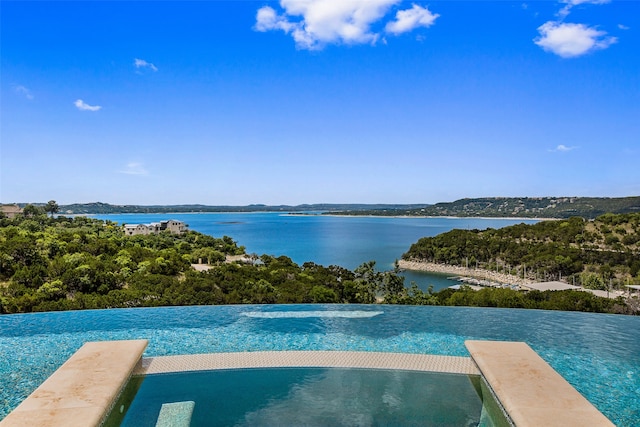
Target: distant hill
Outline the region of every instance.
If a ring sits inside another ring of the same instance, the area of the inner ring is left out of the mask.
[[[255,204],[244,206],[230,206],[226,205],[216,206],[211,206],[199,204],[177,205],[115,205],[98,202],[92,203],[63,205],[59,205],[59,214],[109,214],[132,213],[186,213],[209,212],[323,212],[377,210],[416,210],[426,205],[410,204],[406,205],[396,204],[320,204],[282,205],[271,206],[260,204]],[[27,204],[21,203],[19,206],[23,207]]]
[[[560,219],[575,216],[591,219],[606,213],[624,214],[640,212],[640,197],[611,198],[581,197],[527,197],[523,198],[511,197],[479,198],[466,198],[451,202],[406,209],[377,209],[346,211],[338,213],[349,215],[372,215],[391,216],[396,215],[419,216],[487,217],[514,217],[537,218],[556,218]]]
[[[551,218],[561,219],[576,216],[591,219],[606,213],[624,214],[640,212],[640,196],[619,198],[577,197],[521,197],[464,198],[453,202],[443,202],[432,205],[424,204],[322,204],[274,205],[254,204],[243,206],[188,204],[182,205],[115,205],[99,202],[80,204],[60,205],[59,214],[110,214],[133,213],[187,213],[210,212],[275,212],[310,213],[321,212],[325,214],[344,215],[405,216],[496,217]],[[45,203],[32,203],[44,207]],[[27,203],[19,203],[20,207],[24,207]]]

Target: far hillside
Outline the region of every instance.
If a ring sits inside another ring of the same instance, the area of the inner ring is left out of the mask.
[[[401,215],[412,216],[441,216],[464,217],[511,217],[534,218],[555,218],[560,219],[578,216],[589,219],[593,219],[600,215],[607,213],[623,214],[640,212],[640,197],[608,198],[574,197],[541,197],[537,198],[529,197],[520,198],[516,197],[497,197],[493,198],[466,198],[451,202],[440,203],[416,208],[398,209],[380,209],[358,210],[340,212],[340,214],[351,215],[368,215],[391,216]]]
[[[532,225],[522,224],[496,229],[480,230],[455,230],[435,236],[419,239],[403,256],[404,260],[422,261],[498,271],[540,281],[561,280],[595,289],[605,289],[611,286],[622,288],[628,284],[640,284],[640,213],[626,214],[606,214],[591,220],[575,217],[565,220],[540,222]]]

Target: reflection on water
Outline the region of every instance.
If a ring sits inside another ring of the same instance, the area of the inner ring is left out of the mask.
[[[348,318],[353,319],[374,317],[384,313],[380,311],[329,311],[305,311],[253,311],[243,312],[240,314],[247,317],[256,318],[283,319],[286,318],[290,319],[293,318]]]
[[[199,372],[193,373],[151,375],[145,378],[123,422],[122,426],[154,426],[161,406],[165,402],[196,401],[191,426],[366,426],[381,425],[404,426],[430,425],[445,426],[477,426],[480,421],[482,402],[468,376],[436,373],[353,369],[281,368]]]

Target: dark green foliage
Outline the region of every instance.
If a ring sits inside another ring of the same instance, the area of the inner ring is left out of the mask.
[[[543,292],[533,291],[527,293],[506,288],[486,288],[476,291],[464,286],[460,290],[444,289],[434,294],[431,290],[423,292],[415,287],[411,289],[408,296],[399,303],[419,305],[468,306],[477,307],[518,308],[592,312],[626,314],[637,314],[622,298],[612,299],[598,297],[590,293],[570,290],[566,291],[547,291]]]
[[[632,311],[624,302],[601,299],[586,293],[521,293],[507,289],[488,289],[477,292],[466,289],[422,292],[415,284],[406,289],[402,278],[392,271],[378,272],[373,261],[361,265],[353,271],[337,266],[327,267],[308,262],[300,266],[287,257],[245,255],[243,262],[225,262],[225,256],[245,254],[230,237],[217,238],[190,231],[182,235],[165,233],[145,236],[126,236],[118,224],[81,217],[72,218],[60,217],[51,218],[34,208],[32,213],[10,220],[5,218],[0,221],[0,313],[127,307],[210,304],[273,303],[383,303],[430,305],[461,305],[619,312],[626,313]],[[564,272],[581,271],[580,250],[573,248],[574,235],[587,235],[586,242],[596,241],[600,232],[597,227],[587,231],[582,220],[573,219],[552,225],[540,223],[533,227],[516,226],[511,230],[465,231],[455,230],[414,246],[412,250],[426,257],[443,261],[455,259],[471,262],[495,259],[496,253],[510,262],[536,254],[533,258]],[[620,262],[627,260],[625,252],[591,250],[590,258],[608,260],[592,273],[607,278],[615,277]],[[628,236],[638,232],[638,218],[622,222],[616,217],[607,217],[615,234],[621,226]],[[194,270],[190,264],[201,260],[209,264],[210,270],[201,272]],[[640,262],[636,257],[629,265],[629,271],[638,273]],[[536,241],[538,233],[551,237],[553,241],[542,242]],[[524,249],[514,242],[529,242],[536,250]]]
[[[245,250],[228,237],[216,238],[191,231],[182,235],[169,234],[125,236],[120,227],[113,223],[85,218],[50,218],[38,213],[37,222],[35,217],[23,217],[4,221],[0,232],[0,309],[3,313],[94,308],[172,305],[260,303],[372,303],[379,299],[397,300],[405,291],[402,279],[394,274],[377,272],[374,262],[366,263],[354,272],[335,266],[326,267],[309,262],[300,267],[287,257],[245,255],[243,262],[224,263],[226,255],[243,255]],[[201,261],[209,264],[210,270],[202,272],[195,271],[190,265]]]

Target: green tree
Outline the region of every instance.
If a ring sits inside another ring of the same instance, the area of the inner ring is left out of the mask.
[[[45,213],[43,209],[32,204],[28,204],[23,208],[23,212],[22,212],[24,217],[31,218],[39,216],[44,214]]]
[[[585,272],[580,274],[580,280],[583,287],[590,289],[601,290],[605,290],[605,283],[601,275],[591,272]]]
[[[55,213],[59,212],[59,206],[55,200],[50,200],[45,206],[44,208],[45,212],[50,213],[52,218]]]
[[[383,275],[375,270],[376,261],[370,261],[364,263],[357,267],[354,271],[357,288],[356,298],[362,303],[370,304],[376,302],[376,298],[382,286]]]
[[[332,290],[323,286],[314,286],[309,293],[310,297],[314,303],[336,303],[338,299],[336,293]]]

